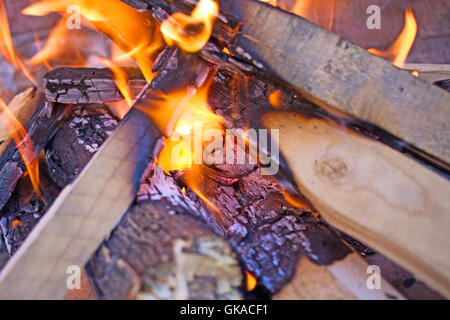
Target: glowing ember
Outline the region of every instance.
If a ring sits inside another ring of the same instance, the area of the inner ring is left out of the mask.
[[[277,90],[269,94],[268,98],[271,105],[275,108],[280,108],[281,106],[281,91],[279,90]]]
[[[185,51],[190,52],[195,52],[200,50],[208,41],[212,32],[213,23],[219,12],[219,7],[216,1],[212,0],[200,0],[190,16],[177,12],[172,15],[161,24],[161,29],[164,39],[168,45],[176,45]]]
[[[253,291],[255,288],[257,284],[257,280],[256,279],[250,272],[246,270],[247,287],[247,291]]]
[[[16,69],[22,71],[25,76],[31,81],[36,84],[36,82],[33,77],[30,71],[29,71],[15,51],[13,44],[9,26],[8,18],[5,6],[3,0],[0,0],[0,51],[4,58]]]
[[[392,61],[393,64],[399,67],[403,66],[406,60],[412,46],[414,42],[417,32],[417,23],[413,13],[411,9],[407,9],[405,12],[405,24],[403,30],[395,41],[386,51],[382,51],[377,49],[371,48],[367,50],[374,54]]]
[[[26,131],[9,109],[7,105],[0,98],[0,109],[1,115],[0,120],[9,132],[11,137],[18,149],[26,167],[29,176],[34,189],[36,193],[40,196],[39,183],[39,175],[38,160],[35,156],[35,152],[31,141]],[[26,90],[34,90],[32,87]]]
[[[11,223],[11,227],[14,228],[15,228],[22,225],[22,222],[21,221],[16,219],[17,220],[13,220]]]

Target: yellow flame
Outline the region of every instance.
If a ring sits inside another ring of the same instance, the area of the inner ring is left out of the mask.
[[[130,106],[131,107],[133,103],[132,94],[131,95],[131,90],[128,84],[128,78],[126,73],[118,66],[112,61],[104,58],[99,58],[98,61],[107,67],[113,72],[114,76],[114,80],[117,87],[126,101],[129,107]]]
[[[165,40],[168,45],[177,45],[183,50],[189,52],[196,52],[203,48],[211,36],[213,24],[219,12],[219,7],[216,1],[212,0],[200,0],[190,16],[177,12],[173,14],[161,24],[161,31]]]
[[[142,73],[149,83],[154,77],[152,70],[153,57],[157,50],[161,48],[163,43],[158,24],[145,13],[140,12],[119,0],[110,0],[106,3],[98,0],[43,0],[29,6],[22,11],[24,14],[41,16],[53,12],[66,13],[67,7],[74,5],[80,10],[80,14],[94,25],[96,29],[105,34],[124,52],[136,61]]]
[[[246,270],[247,287],[247,291],[253,291],[255,288],[257,284],[257,280],[256,279],[250,272]]]
[[[413,13],[411,9],[407,9],[405,12],[405,23],[402,31],[398,37],[395,41],[386,51],[382,51],[377,49],[372,48],[368,49],[369,52],[376,55],[387,59],[391,61],[395,65],[399,67],[403,66],[414,42],[416,37],[418,26],[417,28],[417,23]]]
[[[80,30],[69,30],[66,25],[66,18],[62,18],[50,33],[45,44],[32,58],[28,60],[28,64],[32,66],[36,66],[43,64],[51,70],[52,68],[49,62],[56,62],[60,65],[67,65],[81,67],[87,66],[86,60],[80,52],[79,48],[90,44],[88,40]]]

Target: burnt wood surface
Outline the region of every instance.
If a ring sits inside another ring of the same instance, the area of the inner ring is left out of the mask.
[[[63,107],[53,108],[52,103],[46,102],[42,93],[39,97],[39,102],[35,112],[25,127],[28,133],[28,138],[33,146],[34,153],[29,155],[35,158],[42,151],[49,141],[54,135],[58,129],[58,121],[66,115],[71,110]],[[8,200],[15,187],[18,180],[22,175],[25,170],[25,166],[19,152],[13,142],[11,143],[0,156],[0,211]]]
[[[189,179],[195,179],[199,180],[200,191],[219,211],[211,210],[211,214],[220,226],[220,233],[224,235],[238,253],[246,268],[256,277],[259,285],[272,294],[278,292],[292,277],[301,256],[306,256],[315,263],[327,265],[343,258],[351,252],[335,233],[322,223],[320,219],[308,208],[298,208],[287,201],[278,182],[272,177],[259,175],[258,168],[247,171],[238,165],[228,166],[224,175],[224,169],[219,166],[209,171],[204,171],[199,175],[197,171],[192,176],[188,169],[175,175],[181,185],[188,184]],[[201,203],[195,194],[187,187],[189,196]],[[230,184],[220,177],[237,180],[237,182]]]
[[[84,68],[71,68],[64,67],[55,69],[44,75],[43,80],[47,101],[70,104],[93,103],[101,103],[118,101],[123,100],[123,96],[118,89],[114,81],[114,75],[112,71],[108,69]],[[135,98],[147,83],[138,69],[129,67],[120,68],[126,74],[128,81],[128,85],[131,90],[131,93]]]
[[[60,129],[46,147],[46,156],[49,173],[52,179],[59,188],[62,188],[69,183],[73,181],[107,138],[112,134],[118,123],[118,121],[105,105],[96,104],[98,105],[81,105],[75,106],[71,113],[60,125]]]
[[[73,180],[81,171],[106,139],[113,131],[118,123],[107,107],[103,105],[80,105],[72,108],[70,113],[65,118],[58,121],[56,132],[45,148],[45,157],[42,152],[39,164],[39,184],[42,197],[38,197],[35,193],[28,177],[20,174],[16,185],[11,184],[14,189],[8,201],[0,212],[0,231],[3,237],[2,241],[6,250],[5,262],[13,255],[59,194],[60,190]],[[0,270],[2,265],[0,262]]]
[[[39,182],[42,195],[41,199],[37,196],[28,177],[24,176],[19,179],[18,183],[9,200],[0,212],[0,230],[9,255],[12,256],[17,250],[56,198],[60,191],[59,188],[54,185],[47,172],[45,159],[40,159],[40,166],[39,170],[40,182]]]
[[[87,266],[87,271],[101,299],[236,299],[240,298],[239,288],[242,284],[243,276],[235,254],[226,241],[216,235],[203,223],[185,211],[182,207],[174,206],[163,200],[142,201],[131,207],[108,239],[97,251]]]
[[[345,113],[349,115],[380,127],[414,147],[431,162],[450,170],[448,165],[450,157],[447,146],[447,128],[442,117],[436,115],[446,114],[450,95],[412,76],[407,72],[399,70],[379,57],[375,57],[361,48],[334,34],[327,32],[321,28],[301,18],[255,0],[238,1],[232,0],[220,0],[220,14],[213,27],[213,37],[226,45],[233,55],[240,58],[298,88],[310,99],[325,108]],[[145,0],[157,14],[161,9],[171,13],[177,11],[188,13],[194,5],[192,1],[178,0],[171,1],[157,0]],[[422,107],[427,104],[427,111]]]

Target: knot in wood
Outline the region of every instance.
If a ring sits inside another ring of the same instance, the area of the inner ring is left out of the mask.
[[[340,178],[344,176],[347,172],[348,168],[345,162],[338,158],[334,158],[332,159],[328,159],[320,161],[317,165],[320,173],[322,176],[326,177],[331,180],[335,180]]]

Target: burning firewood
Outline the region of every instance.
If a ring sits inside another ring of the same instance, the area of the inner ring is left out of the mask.
[[[43,93],[37,93],[35,98],[31,101],[34,111],[25,128],[28,130],[25,136],[24,131],[20,123],[16,122],[17,129],[21,128],[22,132],[14,143],[10,143],[0,155],[0,210],[8,200],[18,180],[22,175],[26,169],[30,169],[30,164],[34,161],[57,130],[57,124],[60,118],[64,116],[67,112],[67,108],[57,108],[53,113],[51,103],[45,102]],[[29,178],[35,179],[32,171]],[[27,156],[25,161],[23,156],[24,152]],[[21,146],[17,151],[16,144]],[[27,104],[22,105],[26,108]],[[38,186],[34,185],[35,189]]]
[[[0,298],[61,298],[67,293],[67,266],[85,267],[99,299],[218,299],[251,297],[331,297],[320,280],[329,280],[328,290],[335,290],[334,298],[403,299],[402,294],[383,280],[383,290],[370,291],[367,284],[367,264],[329,223],[381,250],[447,295],[449,274],[428,262],[446,266],[448,258],[433,247],[434,231],[445,250],[450,244],[443,238],[449,221],[439,215],[449,209],[442,199],[449,198],[447,181],[397,151],[407,152],[422,161],[424,157],[438,170],[448,168],[442,118],[428,115],[424,123],[416,120],[420,103],[427,102],[433,111],[442,111],[449,97],[444,91],[426,84],[367,54],[357,47],[297,17],[252,0],[222,0],[220,14],[215,1],[201,1],[192,13],[193,1],[127,0],[144,11],[139,12],[119,1],[113,0],[105,13],[99,6],[81,7],[82,15],[125,51],[121,59],[134,58],[140,70],[116,66],[116,60],[98,59],[110,69],[76,68],[56,68],[44,77],[46,103],[41,95],[36,111],[18,137],[0,153],[0,267],[8,255],[13,255],[0,274]],[[196,157],[210,150],[205,141],[188,145],[200,127],[217,130],[213,136],[227,139],[225,129],[241,129],[235,148],[253,161],[242,163],[217,150],[209,156],[219,155],[219,163],[196,163]],[[39,15],[44,11],[65,12],[65,3],[57,3],[56,9],[45,3],[31,6],[24,11]],[[271,129],[268,144],[256,150],[251,148],[260,141],[251,138],[254,129]],[[397,128],[391,124],[404,116],[403,105],[410,104],[415,114]],[[406,242],[409,227],[416,231],[410,244]],[[262,25],[258,20],[258,13],[268,17]],[[160,26],[146,9],[149,4]],[[440,218],[430,223],[430,212]],[[187,139],[178,145],[175,140],[180,136]],[[388,178],[397,188],[384,185]],[[332,112],[330,106],[349,114]],[[275,35],[287,35],[281,43]],[[321,106],[304,99],[302,93]],[[281,134],[282,143],[272,138]],[[265,176],[271,166],[277,170]],[[116,13],[126,12],[126,20]],[[376,190],[368,196],[364,190]],[[291,45],[301,39],[302,45]],[[168,45],[163,50],[162,38]]]
[[[448,134],[443,115],[448,113],[447,107],[450,102],[450,95],[412,76],[407,72],[401,72],[389,63],[371,55],[365,50],[299,17],[273,7],[257,0],[221,0],[220,4],[222,17],[217,19],[212,35],[221,42],[225,43],[232,54],[249,62],[293,85],[320,106],[337,110],[379,126],[405,141],[434,156],[445,162],[450,163],[450,148],[446,148]],[[138,0],[130,4],[145,3],[157,8],[161,8],[169,13],[180,11],[186,13],[192,11],[193,4],[185,0],[166,1],[162,0]],[[429,112],[423,113],[424,104]],[[283,41],[279,39],[280,35],[284,35]]]
[[[59,124],[60,128],[53,138],[46,147],[46,155],[48,170],[52,179],[59,188],[62,188],[73,181],[108,137],[112,134],[119,121],[105,105],[94,104],[83,105],[75,106],[70,115]]]
[[[124,100],[115,83],[113,72],[109,69],[81,68],[56,68],[43,77],[46,97],[47,101],[71,104],[104,103]],[[146,84],[146,81],[138,69],[130,68],[122,68],[123,72],[127,75],[128,83],[128,87],[131,89],[132,97],[135,98]]]
[[[242,284],[243,276],[235,254],[224,239],[213,234],[207,226],[185,212],[184,208],[174,206],[160,200],[142,201],[131,207],[105,244],[100,247],[86,268],[102,299],[208,299],[237,299],[241,297],[238,289]],[[157,198],[158,194],[153,194],[153,199]]]

